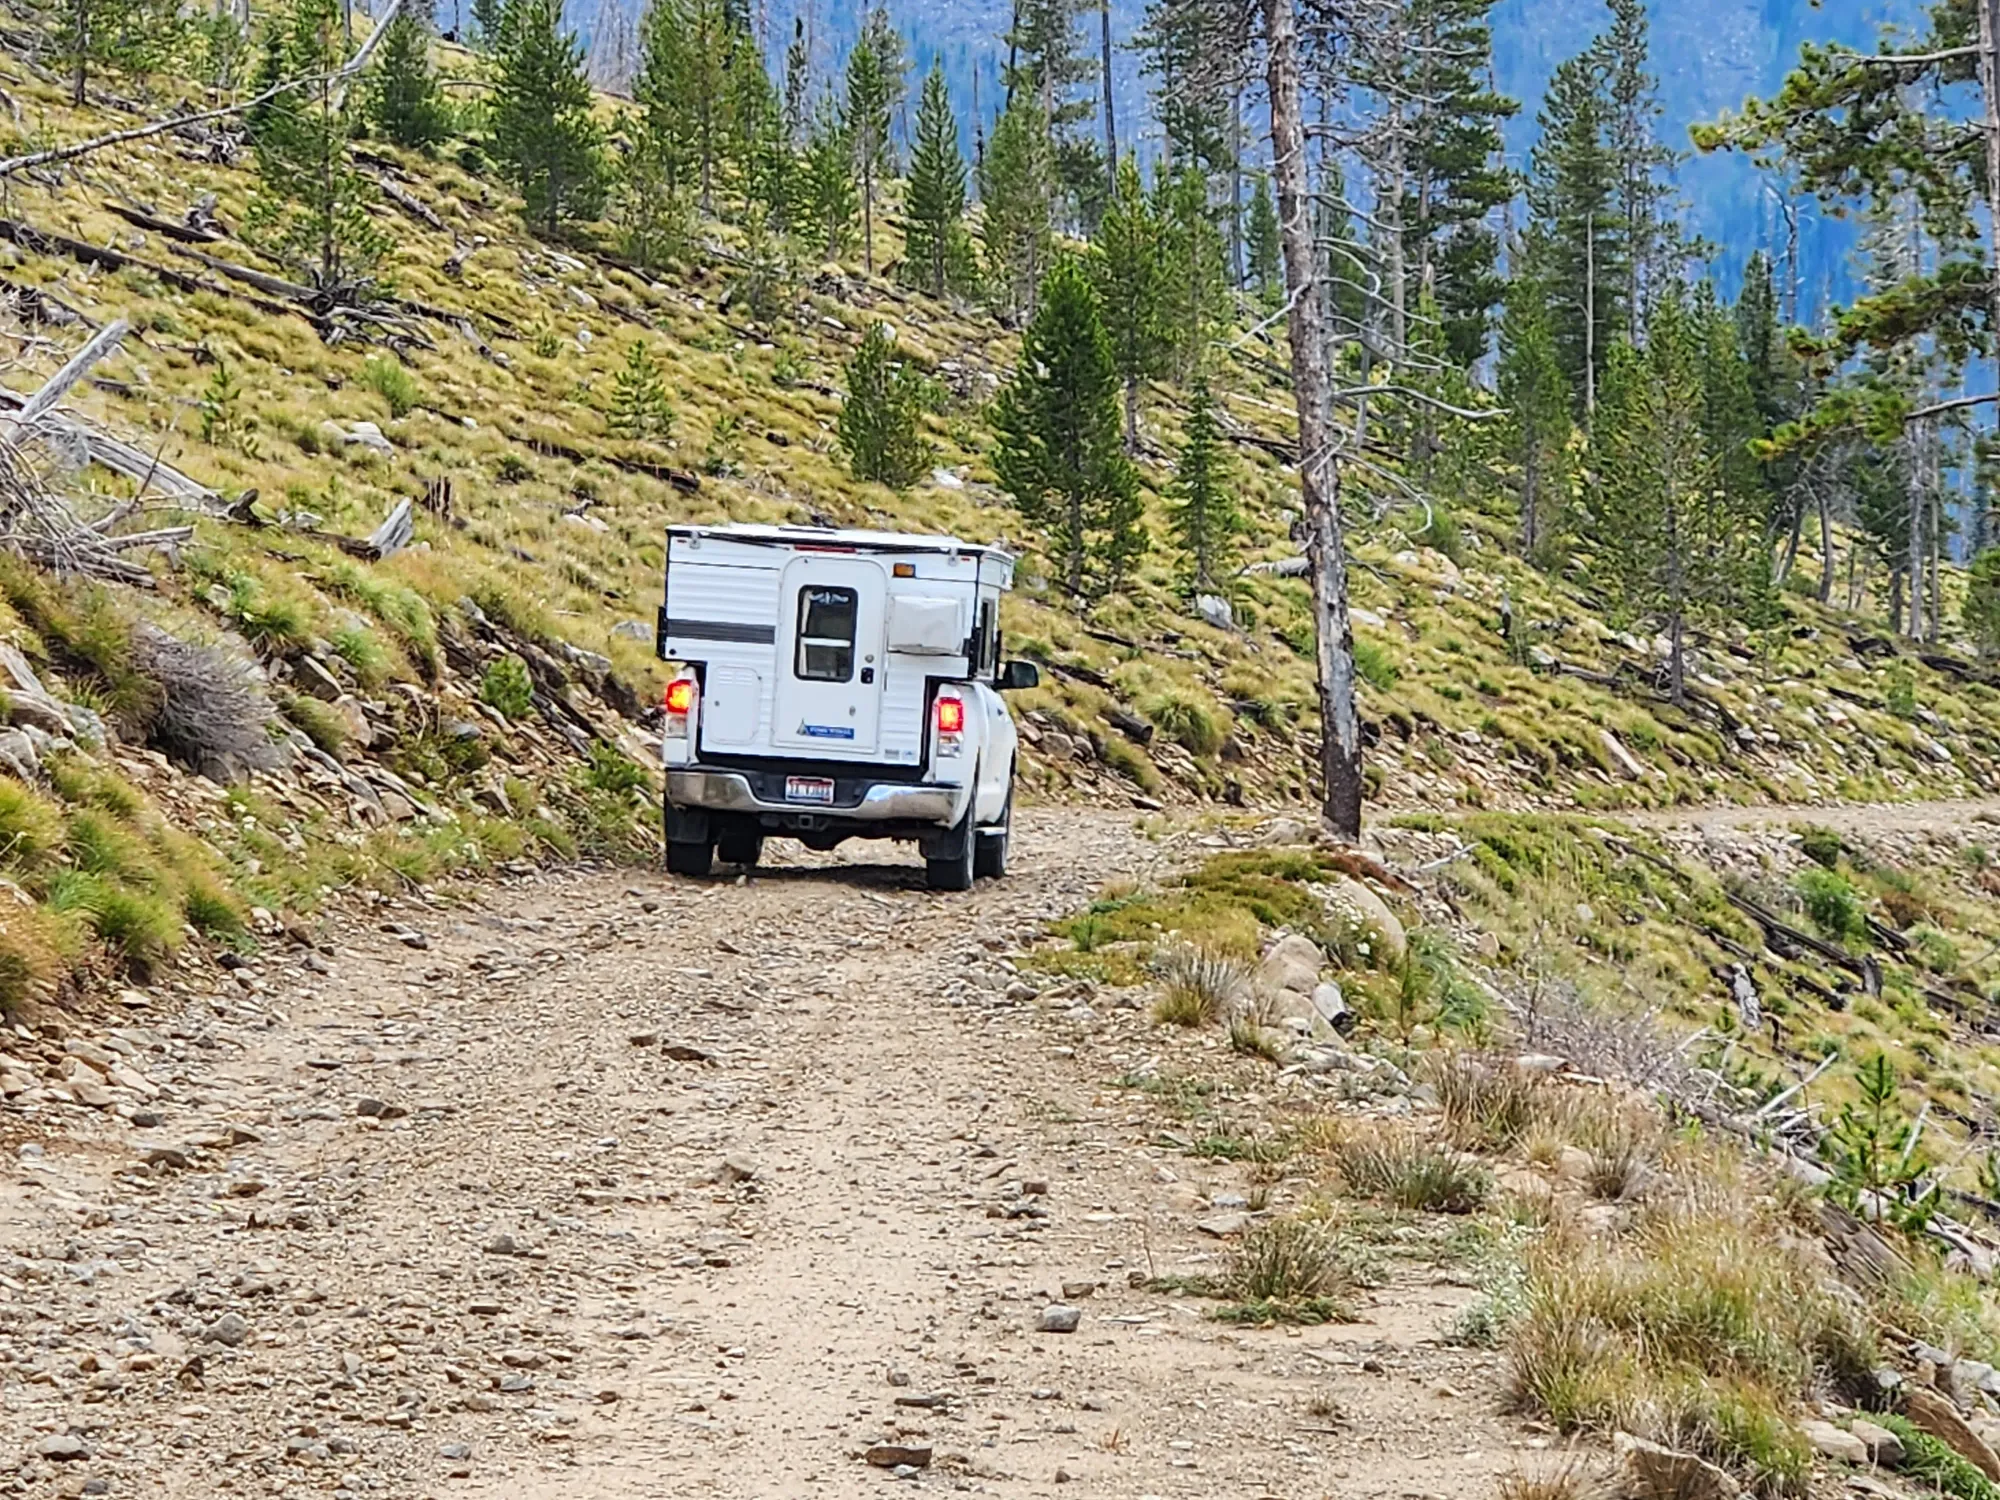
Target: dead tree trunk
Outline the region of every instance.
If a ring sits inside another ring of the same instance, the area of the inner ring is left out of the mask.
[[[1107,176],[1107,201],[1117,194],[1118,149],[1113,88],[1113,51],[1110,0],[1100,0],[1102,85]]]
[[[1311,195],[1303,123],[1301,74],[1294,0],[1266,0],[1273,161],[1289,307],[1288,328],[1300,437],[1298,470],[1314,596],[1317,643],[1317,685],[1322,724],[1321,760],[1324,783],[1323,819],[1336,837],[1353,842],[1361,833],[1362,752],[1339,496],[1339,472],[1335,461],[1328,354],[1320,300]]]

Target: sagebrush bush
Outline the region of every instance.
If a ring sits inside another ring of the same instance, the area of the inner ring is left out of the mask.
[[[148,739],[160,750],[187,767],[218,781],[232,781],[253,770],[274,769],[283,762],[270,731],[277,714],[258,669],[216,647],[185,641],[155,626],[142,625],[132,633],[134,661],[160,691],[159,705],[151,717]]]

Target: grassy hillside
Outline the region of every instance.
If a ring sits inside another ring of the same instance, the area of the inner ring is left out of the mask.
[[[31,390],[98,324],[124,317],[135,331],[74,395],[75,409],[218,490],[231,513],[196,517],[193,542],[151,562],[157,587],[74,586],[7,564],[0,639],[20,647],[54,696],[105,720],[123,748],[56,747],[29,783],[0,781],[0,870],[26,900],[0,937],[0,999],[17,998],[69,971],[161,963],[191,927],[232,938],[264,912],[310,908],[332,887],[581,848],[644,852],[650,812],[642,718],[659,679],[650,641],[666,523],[678,520],[826,521],[1006,538],[1030,554],[1005,622],[1012,649],[1046,663],[1045,687],[1023,698],[1029,789],[1051,797],[1311,801],[1311,615],[1305,582],[1265,569],[1292,556],[1282,351],[1261,335],[1219,356],[1247,531],[1230,629],[1203,622],[1186,597],[1158,499],[1180,431],[1176,393],[1147,392],[1142,459],[1155,546],[1126,590],[1085,614],[1063,599],[990,473],[985,405],[1015,358],[1014,337],[977,308],[936,303],[851,266],[784,262],[716,225],[689,265],[657,280],[626,269],[591,231],[560,247],[536,241],[475,151],[429,159],[362,143],[362,164],[385,188],[372,212],[393,238],[391,326],[333,327],[232,270],[277,271],[238,236],[257,188],[247,153],[200,127],[121,146],[14,182],[0,254],[8,387]],[[1695,704],[1663,704],[1651,645],[1604,626],[1586,592],[1529,568],[1508,550],[1511,520],[1470,500],[1422,513],[1375,495],[1365,475],[1350,486],[1372,787],[1383,808],[1613,807],[1690,801],[1953,795],[1995,785],[1995,689],[1967,659],[1909,657],[1883,635],[1793,598],[1780,628],[1700,643]],[[162,676],[133,657],[135,621],[258,666],[275,709],[280,764],[223,794],[184,778],[198,763],[162,722]],[[872,321],[887,321],[936,378],[935,475],[903,494],[850,478],[833,442],[845,359]],[[108,106],[71,109],[61,88],[10,59],[0,69],[25,123],[0,129],[5,149],[127,126],[137,117]],[[664,372],[674,416],[669,440],[629,441],[611,431],[616,376],[641,342]],[[415,502],[415,544],[384,562],[360,561],[333,538],[367,536],[401,498]],[[161,231],[207,199],[223,237],[190,246]],[[91,469],[69,482],[113,498],[131,487]],[[893,206],[877,262],[894,264]]]

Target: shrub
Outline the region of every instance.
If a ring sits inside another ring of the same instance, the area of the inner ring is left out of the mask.
[[[288,594],[274,594],[266,584],[250,574],[238,573],[229,578],[227,613],[250,644],[272,653],[285,654],[306,648],[314,637],[312,613],[304,601]]]
[[[1874,1419],[1896,1435],[1903,1445],[1904,1455],[1900,1468],[1903,1474],[1930,1493],[1958,1500],[2000,1500],[2000,1489],[1981,1471],[1936,1437],[1917,1428],[1904,1417],[1892,1413],[1879,1415]]]
[[[328,638],[334,652],[352,668],[363,686],[378,686],[392,675],[393,665],[390,654],[368,629],[350,626],[334,630]]]
[[[1866,934],[1866,923],[1860,899],[1853,887],[1845,878],[1830,870],[1816,868],[1802,871],[1797,878],[1796,889],[1807,916],[1825,937],[1840,943]]]
[[[1966,593],[1961,612],[1961,623],[1983,656],[2000,655],[2000,548],[1987,547],[1974,558],[1966,572]]]
[[[622,797],[648,785],[649,779],[644,769],[629,757],[608,744],[598,742],[592,744],[584,777],[586,785],[597,792]]]
[[[142,624],[132,635],[135,663],[160,690],[159,706],[151,720],[149,738],[153,745],[182,764],[217,781],[234,780],[251,770],[274,769],[282,760],[269,735],[276,713],[257,669],[216,647],[186,642],[156,627]]]
[[[1248,984],[1248,968],[1235,958],[1196,943],[1178,942],[1163,947],[1156,963],[1164,989],[1152,1012],[1159,1021],[1191,1027],[1208,1024],[1221,1019]]]
[[[495,465],[495,477],[498,482],[508,484],[516,484],[530,481],[534,476],[534,472],[528,463],[517,455],[509,453],[500,456]]]
[[[419,404],[420,396],[414,377],[396,360],[386,356],[374,356],[364,361],[359,382],[383,399],[392,419],[402,419]]]
[[[1159,731],[1197,756],[1210,756],[1220,749],[1228,734],[1227,721],[1206,698],[1176,691],[1163,691],[1139,702],[1139,710]]]
[[[481,680],[480,699],[510,720],[522,718],[533,708],[533,684],[526,665],[519,656],[510,653],[497,659],[488,666]]]

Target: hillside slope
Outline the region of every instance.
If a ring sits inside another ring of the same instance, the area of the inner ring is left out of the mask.
[[[199,124],[21,177],[0,234],[12,390],[32,390],[96,326],[123,317],[134,332],[72,397],[76,412],[219,491],[188,544],[152,561],[154,588],[73,587],[9,562],[0,631],[62,708],[22,782],[0,780],[0,870],[40,915],[9,922],[0,997],[17,999],[77,965],[162,962],[189,924],[231,937],[259,911],[306,910],[351,881],[405,882],[499,858],[649,848],[649,748],[640,729],[658,679],[650,635],[669,520],[826,521],[1004,537],[1032,553],[1005,620],[1012,647],[1049,667],[1045,688],[1021,698],[1031,791],[1090,800],[1312,801],[1310,607],[1290,537],[1282,351],[1258,338],[1223,358],[1248,563],[1224,625],[1192,609],[1163,533],[1159,494],[1179,432],[1173,393],[1147,393],[1142,459],[1156,546],[1129,587],[1085,617],[1060,596],[990,474],[984,406],[1014,360],[1013,337],[975,308],[940,305],[848,266],[793,266],[748,254],[722,229],[684,272],[647,279],[583,238],[558,248],[528,237],[506,192],[468,165],[364,147],[397,300],[382,322],[333,319],[293,300],[239,235],[257,186],[241,140]],[[1602,626],[1588,593],[1526,567],[1507,548],[1511,520],[1465,505],[1425,517],[1370,494],[1366,478],[1351,488],[1374,793],[1384,807],[1557,807],[1963,795],[1996,785],[1995,687],[1976,662],[1947,650],[1918,657],[1849,619],[1793,599],[1781,629],[1702,643],[1692,708],[1661,703],[1653,644]],[[134,622],[250,664],[288,722],[270,768],[224,794],[186,776],[203,764],[160,718],[160,673],[133,657]],[[942,398],[928,422],[937,472],[906,494],[850,479],[834,446],[843,360],[877,319],[932,370]],[[640,342],[665,371],[675,421],[670,441],[630,442],[610,429],[617,374]],[[132,124],[112,106],[72,110],[50,83],[12,64],[4,82],[53,140]],[[414,544],[381,562],[353,554],[401,500],[413,506]],[[99,509],[131,488],[93,468],[64,481]],[[101,720],[124,746],[99,753],[77,723]],[[29,684],[14,677],[11,717],[28,725]]]

